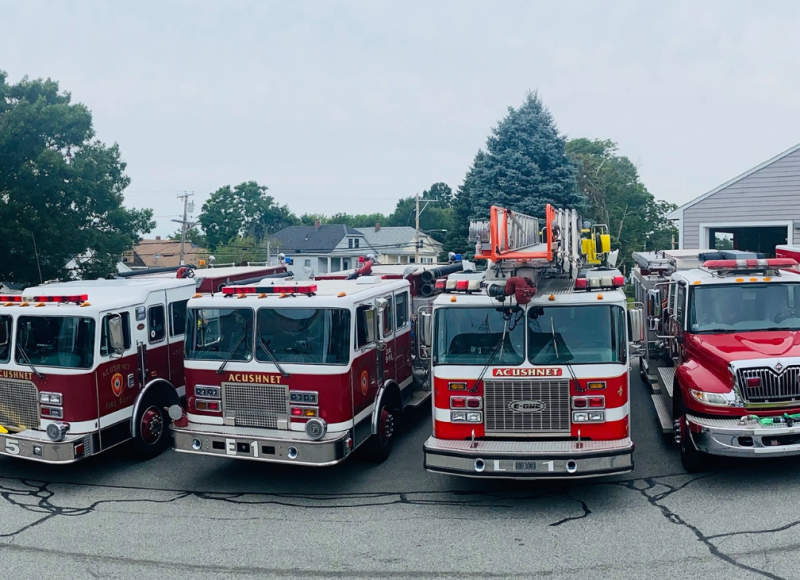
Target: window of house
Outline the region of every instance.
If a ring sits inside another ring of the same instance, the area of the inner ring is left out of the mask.
[[[404,292],[395,296],[395,316],[397,329],[400,329],[406,326],[409,320],[408,303],[408,292]]]
[[[305,259],[304,262],[304,266],[307,267],[311,267],[311,260],[309,259]]]
[[[353,238],[348,238],[348,246],[349,248],[353,248]]]
[[[359,243],[361,241],[357,238],[355,238],[354,241],[354,246],[355,248],[359,248]]]
[[[112,319],[121,319],[123,333],[124,349],[126,351],[130,349],[132,344],[131,339],[130,316],[129,312],[124,312],[106,315],[103,319],[101,331],[100,352],[102,356],[108,356],[112,354],[110,346],[110,330],[109,326]]]
[[[188,300],[182,300],[170,304],[170,336],[178,336],[184,334],[185,330],[186,311]]]
[[[433,258],[431,257],[422,257],[420,260],[421,263],[429,264],[433,263]]]
[[[148,314],[148,328],[150,340],[150,343],[155,343],[164,340],[166,333],[165,306],[161,305],[149,307]]]

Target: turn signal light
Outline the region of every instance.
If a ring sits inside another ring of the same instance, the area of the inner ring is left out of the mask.
[[[221,410],[220,401],[203,401],[199,400],[194,404],[197,410],[218,412]]]
[[[457,390],[459,391],[466,390],[467,386],[466,382],[450,382],[448,385],[449,390]]]
[[[585,397],[573,397],[572,402],[573,408],[587,408],[588,406],[588,399]]]
[[[587,383],[587,389],[592,390],[604,390],[606,387],[606,383],[603,381],[591,381]]]
[[[318,409],[314,407],[300,407],[292,406],[290,409],[292,416],[297,417],[318,417]]]

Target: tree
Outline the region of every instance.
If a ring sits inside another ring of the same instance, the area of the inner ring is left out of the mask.
[[[453,226],[453,210],[444,199],[436,202],[426,203],[420,203],[420,230],[430,235],[438,241],[442,242],[446,239],[447,233]],[[400,199],[397,203],[394,212],[387,218],[386,225],[395,227],[406,226],[416,227],[416,200],[414,196]],[[426,195],[423,199],[429,199]]]
[[[199,219],[206,236],[209,249],[213,251],[219,246],[240,237],[252,237],[258,244],[267,236],[289,226],[297,223],[297,219],[286,205],[279,205],[272,196],[266,194],[268,188],[252,181],[239,184],[233,188],[229,185],[220,188],[214,192],[202,207]]]
[[[442,204],[441,207],[450,207],[456,198],[450,186],[442,182],[437,182],[432,185],[429,190],[424,191],[421,196],[422,199],[436,200]]]
[[[485,152],[479,151],[465,181],[465,192],[469,195],[473,218],[488,220],[490,205],[498,205],[543,218],[546,204],[550,203],[557,207],[573,208],[582,206],[582,197],[576,188],[576,167],[565,151],[565,138],[560,135],[552,116],[536,92],[527,94],[522,106],[517,109],[509,107],[507,116],[501,120],[488,138]]]
[[[199,247],[203,248],[207,248],[207,240],[205,235],[195,226],[186,229],[185,240],[194,244]],[[181,237],[181,230],[180,228],[168,236],[170,240],[180,241]]]
[[[670,248],[672,236],[677,234],[676,228],[665,216],[677,206],[660,200],[656,200],[640,180],[636,166],[626,157],[617,155],[617,144],[608,140],[592,140],[581,138],[567,142],[567,150],[578,165],[578,186],[587,198],[583,216],[594,223],[603,223],[607,225],[612,238],[612,247],[619,249],[623,264],[632,265],[632,251],[663,249]]]
[[[0,71],[0,237],[4,242],[4,258],[0,262],[0,279],[26,284],[68,277],[65,267],[70,258],[77,258],[79,273],[84,277],[101,277],[115,271],[120,255],[138,242],[141,234],[153,229],[152,210],[131,210],[123,207],[123,192],[130,180],[124,173],[126,167],[117,145],[107,146],[95,139],[91,111],[81,103],[72,103],[70,93],[60,92],[58,82],[24,77],[18,84],[8,84],[6,72]]]

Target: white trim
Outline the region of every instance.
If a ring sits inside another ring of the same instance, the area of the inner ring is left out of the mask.
[[[699,240],[698,249],[709,249],[709,241],[710,229],[738,228],[743,227],[787,227],[787,245],[793,245],[793,221],[782,221],[768,220],[766,221],[732,222],[722,222],[700,223],[698,227]]]
[[[450,423],[450,409],[441,409],[435,406],[434,411],[434,420],[439,422]]]
[[[700,202],[714,194],[732,185],[758,171],[770,165],[795,152],[800,150],[800,143],[774,157],[732,179],[704,194],[686,203],[667,215],[667,219],[678,219],[682,218],[683,210],[692,206]]]
[[[189,422],[198,424],[219,425],[223,425],[223,417],[215,417],[193,414],[187,412],[187,417]]]
[[[83,421],[77,422],[71,421],[67,421],[70,426],[68,434],[84,434],[96,432],[98,429],[98,420],[90,420],[88,421]],[[56,423],[65,422],[62,420],[55,420],[57,421],[41,418],[39,429],[44,430],[52,423]]]

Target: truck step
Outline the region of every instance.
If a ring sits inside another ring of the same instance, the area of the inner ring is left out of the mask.
[[[671,398],[672,396],[673,386],[675,374],[675,367],[662,367],[657,370],[660,376],[660,381]]]
[[[662,432],[666,434],[673,433],[673,422],[672,413],[669,407],[668,400],[662,395],[651,395],[658,417],[662,430]]]
[[[414,392],[410,401],[408,402],[407,407],[412,408],[416,408],[420,406],[424,403],[428,401],[431,395],[431,391],[420,391],[422,390]]]

